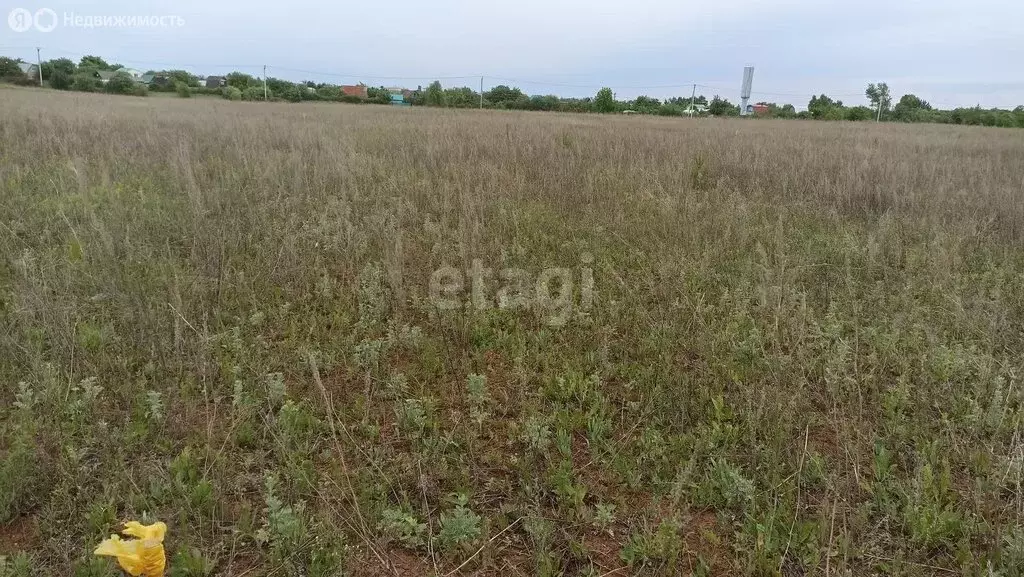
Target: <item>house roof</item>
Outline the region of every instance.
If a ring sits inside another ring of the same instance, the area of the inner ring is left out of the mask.
[[[368,90],[366,85],[341,85],[340,88],[343,94],[350,96],[356,96],[364,98],[367,97]]]
[[[97,72],[101,80],[110,80],[115,75],[117,71],[106,70],[102,70]]]
[[[32,73],[37,67],[37,65],[25,62],[19,62],[18,65],[22,72],[26,74]]]
[[[145,74],[141,76],[141,81],[147,84],[152,83],[156,75],[154,74]]]

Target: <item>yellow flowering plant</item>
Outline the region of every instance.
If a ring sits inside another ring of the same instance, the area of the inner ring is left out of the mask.
[[[130,521],[125,524],[125,528],[122,533],[137,539],[123,540],[117,535],[113,535],[101,543],[94,551],[94,555],[115,557],[122,568],[134,577],[163,577],[166,563],[165,553],[163,543],[167,528],[163,522],[157,522],[150,525],[143,525],[135,521]]]

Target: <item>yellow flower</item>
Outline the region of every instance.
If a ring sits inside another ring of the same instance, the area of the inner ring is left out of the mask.
[[[163,577],[166,563],[163,541],[167,529],[165,523],[159,522],[147,526],[134,521],[125,524],[124,534],[138,538],[133,540],[122,540],[118,535],[112,535],[98,546],[94,552],[95,555],[116,557],[121,567],[134,577]]]

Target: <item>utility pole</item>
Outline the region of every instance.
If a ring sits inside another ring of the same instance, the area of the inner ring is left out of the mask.
[[[264,100],[267,101],[268,99],[267,81],[266,70],[266,65],[264,65],[263,68],[263,74],[264,96]]]
[[[876,123],[880,122],[882,99],[881,95],[879,95],[879,99],[878,103],[877,112]]]
[[[482,110],[483,106],[483,85],[484,79],[485,78],[481,77],[480,82],[480,99],[479,106]]]
[[[695,111],[695,97],[696,85],[694,82],[693,89],[693,90],[690,103],[690,114],[691,118],[692,118]]]
[[[37,47],[37,63],[39,78],[40,88],[43,84],[43,78],[41,64],[40,49],[41,48]]]

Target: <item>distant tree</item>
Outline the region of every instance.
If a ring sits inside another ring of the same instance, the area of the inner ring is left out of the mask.
[[[815,119],[841,119],[843,114],[843,103],[839,100],[834,100],[824,94],[817,96],[812,96],[808,105],[808,111],[811,117]]]
[[[281,88],[279,92],[274,92],[274,96],[284,99],[290,102],[300,102],[302,99],[302,93],[305,89],[305,85],[288,84]],[[263,100],[262,89],[258,90],[259,94],[254,97],[252,91],[252,87],[244,91],[244,99]]]
[[[672,104],[684,109],[688,108],[691,104],[691,100],[694,105],[699,105],[708,106],[708,99],[703,95],[697,95],[692,98],[690,96],[682,97],[673,97],[668,99],[666,103]]]
[[[104,91],[114,94],[133,94],[135,89],[136,83],[130,74],[119,72],[114,74],[108,82],[104,86]]]
[[[169,80],[170,84],[176,88],[178,83],[182,83],[189,87],[199,87],[200,81],[198,77],[184,70],[163,70],[165,71],[149,72],[155,75],[163,75]]]
[[[683,107],[678,104],[666,103],[660,106],[657,111],[657,114],[663,116],[683,116],[685,113]]]
[[[529,98],[529,109],[541,111],[558,111],[561,107],[561,102],[558,96],[554,95],[535,95],[530,97]]]
[[[739,107],[733,104],[726,99],[723,99],[717,95],[715,95],[708,105],[708,113],[715,116],[739,116]]]
[[[293,83],[289,81],[273,77],[269,77],[265,80],[269,91],[276,95],[281,95],[290,88],[294,87]],[[258,84],[262,89],[262,81]]]
[[[57,69],[52,71],[47,78],[50,86],[55,89],[60,90],[67,90],[71,89],[74,81],[73,76],[62,69]]]
[[[339,101],[341,96],[341,91],[340,87],[333,85],[323,85],[317,88],[317,95],[320,100],[329,101]]]
[[[228,86],[222,89],[222,96],[226,99],[234,101],[242,100],[242,91],[238,88],[234,86]]]
[[[379,104],[390,104],[391,100],[390,92],[384,87],[367,87],[367,98],[369,102]]]
[[[869,108],[865,106],[856,106],[845,109],[844,118],[845,120],[854,121],[864,121],[873,119],[875,117],[874,112]]]
[[[251,75],[235,71],[227,75],[226,80],[227,86],[237,88],[242,91],[249,87],[257,84],[257,80]]]
[[[102,58],[98,56],[88,55],[82,57],[79,63],[79,68],[90,68],[96,70],[108,70],[115,69]]]
[[[425,102],[427,106],[445,106],[445,94],[440,82],[435,80],[427,87],[425,95]]]
[[[614,94],[611,88],[605,87],[599,90],[596,95],[593,102],[594,109],[596,112],[605,113],[615,112],[618,108],[618,103],[616,102]]]
[[[508,85],[496,85],[491,90],[484,92],[484,98],[488,103],[497,107],[507,107],[512,104],[523,99],[524,95],[520,89],[507,86]]]
[[[25,76],[20,67],[20,61],[6,57],[0,57],[0,80],[12,81],[18,81],[25,77]]]
[[[72,79],[71,89],[76,91],[89,92],[97,92],[104,88],[94,69],[80,69],[76,73]]]
[[[460,108],[479,107],[479,94],[468,87],[460,87],[458,88],[450,88],[444,90],[444,101],[446,106]]]
[[[188,84],[179,81],[175,83],[175,90],[178,96],[184,98],[189,98],[192,96],[192,92],[191,88]]]
[[[900,101],[894,107],[892,113],[892,118],[897,121],[906,122],[923,122],[928,121],[931,117],[932,106],[927,102],[912,94],[908,94],[901,97]]]
[[[870,83],[864,93],[871,103],[871,105],[876,111],[880,110],[883,118],[891,108],[892,100],[889,89],[886,83],[877,83],[879,84]]]
[[[914,109],[932,110],[932,106],[928,102],[921,99],[913,94],[908,94],[901,97],[900,101],[897,104],[897,106],[901,105],[907,108]]]
[[[257,86],[250,86],[242,90],[242,100],[249,101],[260,101],[264,99],[264,92],[262,86]],[[279,96],[281,94],[274,93]]]
[[[44,80],[51,81],[52,86],[51,78],[57,71],[61,72],[69,79],[73,76],[76,70],[75,62],[67,58],[59,58],[42,62],[42,71]]]
[[[657,99],[642,95],[633,100],[629,105],[629,107],[637,112],[645,114],[656,114],[662,103]]]
[[[795,118],[797,113],[794,105],[790,104],[785,104],[779,107],[776,115],[781,118]]]

